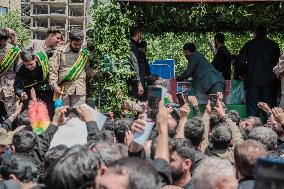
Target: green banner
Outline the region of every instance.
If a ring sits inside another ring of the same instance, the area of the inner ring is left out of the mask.
[[[21,51],[21,49],[17,47],[12,45],[7,51],[6,54],[5,54],[0,62],[0,76],[2,76],[5,72],[6,71],[10,68],[11,64],[12,66],[15,60],[18,56]]]
[[[65,82],[71,81],[77,78],[81,72],[82,72],[86,65],[88,60],[89,54],[87,49],[84,49],[82,48],[79,53],[79,55],[74,64],[67,73],[59,82],[59,84],[61,84]]]
[[[36,53],[35,54],[38,59],[38,60],[42,67],[43,76],[43,80],[44,82],[47,78],[49,71],[48,57],[44,51],[40,51]]]

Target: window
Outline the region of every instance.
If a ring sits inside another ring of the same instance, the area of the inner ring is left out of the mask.
[[[6,7],[0,7],[0,15],[3,14],[7,13],[8,12],[8,8]]]

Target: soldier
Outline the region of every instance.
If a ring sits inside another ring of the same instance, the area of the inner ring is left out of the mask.
[[[49,57],[51,57],[52,56],[54,51],[58,44],[61,40],[62,38],[62,34],[60,30],[58,29],[52,28],[47,31],[47,36],[45,40],[32,40],[31,44],[25,49],[28,50],[32,52],[44,51],[48,56]]]
[[[69,35],[69,43],[62,48],[58,48],[54,53],[53,57],[50,58],[50,69],[49,82],[53,89],[56,96],[62,95],[63,104],[66,105],[72,106],[80,100],[85,101],[86,97],[86,75],[93,77],[94,71],[90,67],[88,59],[89,54],[87,49],[81,48],[83,43],[84,35],[81,30],[72,30]],[[63,86],[64,88],[63,94],[62,92]]]
[[[41,51],[34,53],[29,52],[31,51],[24,50],[21,54],[22,63],[21,66],[16,74],[16,80],[15,78],[14,88],[16,95],[24,101],[28,102],[30,98],[30,92],[31,88],[34,88],[37,98],[46,103],[49,113],[49,117],[53,117],[54,112],[53,99],[53,94],[48,82],[48,75],[49,71],[48,58],[45,52]],[[29,104],[26,102],[25,106]]]
[[[5,108],[8,115],[9,116],[13,114],[15,110],[15,99],[13,86],[15,77],[16,67],[16,63],[21,50],[17,47],[8,43],[7,41],[9,37],[8,33],[6,29],[0,29],[0,98],[4,103]]]

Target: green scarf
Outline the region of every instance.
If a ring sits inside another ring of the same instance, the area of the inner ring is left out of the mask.
[[[83,70],[88,61],[89,54],[87,49],[84,49],[82,48],[79,53],[79,55],[75,62],[68,72],[67,73],[59,82],[59,84],[63,84],[62,83],[71,81],[77,78],[79,75]]]
[[[17,47],[12,45],[7,51],[6,53],[0,61],[0,76],[2,76],[10,67],[11,66],[12,66],[15,60],[18,56],[21,51],[21,49]]]

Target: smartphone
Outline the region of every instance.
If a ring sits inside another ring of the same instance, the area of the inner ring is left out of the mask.
[[[148,118],[146,114],[144,115],[145,127],[145,128],[143,133],[134,133],[133,138],[133,140],[134,142],[143,146],[146,142],[148,139],[153,128],[155,124],[155,122],[151,119]]]
[[[185,103],[186,105],[186,102],[184,94],[182,92],[180,93],[176,93],[176,94],[178,101],[178,102],[181,108]]]
[[[65,112],[65,117],[69,117],[73,114],[74,116],[74,114],[77,115],[78,115],[76,108],[72,107],[71,107],[67,109],[67,112]]]
[[[217,103],[218,95],[216,94],[209,94],[209,98],[212,111],[217,105]]]
[[[275,159],[261,158],[257,160],[257,163],[255,169],[255,175],[256,185],[255,185],[257,189],[284,189],[284,162],[278,159]]]
[[[156,109],[158,108],[158,104],[161,99],[162,93],[162,88],[156,87],[149,87],[148,90],[148,106],[152,109]]]
[[[156,120],[156,115],[158,111],[158,106],[159,102],[165,98],[166,92],[166,88],[158,86],[150,86],[148,89],[148,101],[147,114],[148,118]]]

